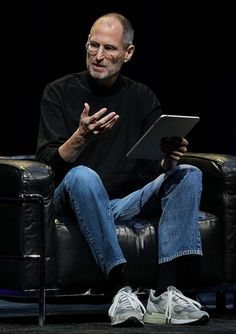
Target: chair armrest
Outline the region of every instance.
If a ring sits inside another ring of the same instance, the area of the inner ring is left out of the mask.
[[[181,159],[181,163],[185,163],[193,165],[198,167],[202,171],[203,175],[203,190],[201,208],[206,211],[214,214],[222,218],[229,211],[233,211],[234,218],[236,218],[236,156],[208,153],[188,153]]]
[[[36,193],[41,195],[46,196],[53,191],[53,184],[54,176],[53,172],[51,168],[45,164],[34,160],[27,156],[18,156],[14,157],[0,157],[0,196],[9,197],[17,197],[23,194],[32,194]]]
[[[181,159],[181,163],[185,163],[197,166],[203,172],[203,190],[201,204],[201,210],[212,213],[219,217],[222,224],[222,238],[224,246],[225,275],[228,281],[236,281],[236,265],[235,267],[236,259],[236,156],[210,153],[188,153]]]
[[[51,168],[45,164],[33,160],[26,160],[18,157],[0,157],[0,264],[2,271],[0,278],[0,284],[1,288],[16,289],[20,288],[27,289],[35,288],[39,286],[39,258],[45,258],[46,266],[46,281],[48,286],[53,285],[55,280],[54,253],[54,223],[53,198],[54,186],[53,182],[54,176]]]

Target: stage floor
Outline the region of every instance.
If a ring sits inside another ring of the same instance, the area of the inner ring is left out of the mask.
[[[227,304],[227,308],[221,312],[217,311],[214,304],[215,300],[214,294],[205,294],[201,296],[201,302],[204,307],[210,314],[210,320],[208,324],[199,326],[181,325],[147,325],[141,328],[115,328],[110,325],[109,319],[107,312],[110,304],[106,303],[99,303],[97,298],[95,303],[91,303],[92,299],[88,299],[89,303],[84,303],[85,299],[74,298],[73,300],[65,299],[52,299],[47,303],[46,310],[46,323],[44,327],[39,327],[38,322],[38,302],[19,301],[15,299],[4,298],[0,299],[0,334],[5,333],[11,334],[16,333],[27,333],[31,334],[38,333],[89,334],[102,333],[100,334],[117,333],[144,333],[153,334],[159,333],[164,334],[199,333],[203,334],[208,333],[218,334],[216,333],[236,333],[236,314],[232,304],[231,296],[228,296]],[[145,303],[145,299],[142,301]]]

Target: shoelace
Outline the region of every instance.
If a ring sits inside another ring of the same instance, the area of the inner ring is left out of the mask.
[[[168,290],[167,303],[165,315],[166,319],[166,323],[169,324],[171,321],[173,304],[173,300],[174,296],[175,298],[178,302],[180,304],[183,306],[190,306],[196,309],[197,310],[201,308],[201,304],[194,300],[183,295],[180,291],[176,290]]]
[[[128,293],[125,291],[121,291],[121,292],[117,294],[114,298],[113,302],[109,310],[109,314],[112,318],[113,317],[117,308],[119,301],[119,299],[124,307],[124,308],[128,308],[132,307],[134,310],[137,309],[137,305],[140,306],[142,314],[143,316],[146,311],[145,307],[143,305],[139,299],[137,297],[135,293]]]

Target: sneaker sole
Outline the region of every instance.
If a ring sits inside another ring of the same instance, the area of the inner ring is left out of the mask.
[[[180,318],[180,320],[176,319],[172,319],[171,322],[171,324],[181,325],[182,324],[197,325],[201,325],[205,324],[209,322],[209,317],[205,315],[204,315],[199,319],[195,319],[195,320],[193,319],[185,321],[187,320],[185,319],[181,320]]]
[[[155,324],[166,324],[166,319],[165,315],[163,315],[159,313],[154,313],[150,314],[146,313],[144,316],[144,323]]]
[[[206,324],[208,321],[209,323],[209,318],[207,315],[203,315],[200,319],[180,319],[172,318],[170,324],[176,325],[187,324],[192,325],[199,324],[199,325]],[[150,314],[145,314],[144,319],[144,323],[155,324],[168,324],[167,321],[166,323],[166,318],[164,315],[155,313],[155,314],[148,315]]]
[[[143,321],[141,321],[134,317],[131,317],[129,318],[124,321],[117,323],[112,323],[110,324],[114,327],[143,327],[144,325]]]

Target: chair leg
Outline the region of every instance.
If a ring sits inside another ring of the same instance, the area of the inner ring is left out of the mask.
[[[43,287],[40,287],[39,294],[39,316],[38,318],[39,326],[42,327],[45,325],[46,309],[46,293],[44,285]]]
[[[46,311],[46,281],[45,277],[46,273],[45,249],[45,227],[44,206],[44,200],[42,196],[39,196],[40,208],[41,208],[40,213],[41,213],[40,226],[40,264],[39,262],[40,270],[40,279],[39,300],[39,326],[42,326],[41,327],[45,325]]]
[[[225,312],[226,310],[226,299],[225,292],[222,290],[220,290],[216,292],[216,310],[219,312]]]
[[[233,292],[233,310],[236,311],[236,292]]]

